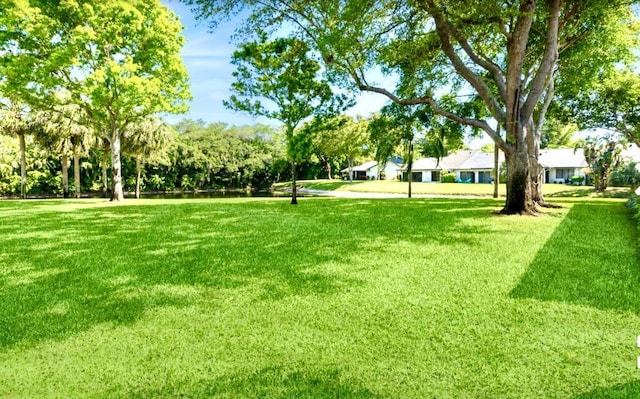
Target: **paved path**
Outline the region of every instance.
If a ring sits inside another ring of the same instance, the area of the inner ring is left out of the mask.
[[[297,192],[303,194],[334,197],[343,198],[381,199],[382,198],[407,198],[407,194],[365,192],[361,192],[321,190],[314,189],[298,188]],[[485,196],[463,195],[424,194],[412,194],[412,198],[489,198]]]

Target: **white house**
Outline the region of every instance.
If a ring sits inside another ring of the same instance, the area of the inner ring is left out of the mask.
[[[456,182],[477,183],[488,183],[493,182],[494,154],[480,151],[481,150],[462,150],[443,158],[439,161],[435,158],[423,158],[416,160],[412,166],[412,180],[418,182],[441,182],[442,173],[456,173]],[[504,157],[500,153],[499,163],[504,162]],[[406,167],[402,169],[406,173]]]
[[[572,176],[586,176],[588,169],[588,165],[585,159],[582,149],[545,149],[540,151],[539,162],[545,170],[545,183],[565,183],[569,181]],[[585,180],[583,184],[587,181]]]
[[[392,157],[387,160],[386,164],[379,174],[378,162],[374,161],[368,161],[363,164],[355,166],[352,169],[353,180],[377,180],[381,178],[381,174],[384,180],[393,180],[397,178],[400,169],[402,165],[402,160],[398,158]],[[344,179],[348,179],[349,175],[349,168],[346,168],[340,171]]]

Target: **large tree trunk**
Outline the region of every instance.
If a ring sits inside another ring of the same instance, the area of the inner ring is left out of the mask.
[[[115,128],[112,134],[111,144],[110,151],[111,149],[112,172],[112,190],[111,201],[123,201],[124,197],[122,183],[121,155],[120,134],[119,130]]]
[[[292,192],[291,205],[297,205],[297,166],[295,161],[292,161]]]
[[[26,174],[27,176],[26,167],[26,150],[25,135],[22,133],[18,135],[19,139],[20,153],[21,180],[21,199],[27,199],[26,192]]]
[[[69,188],[68,169],[69,165],[68,164],[68,157],[67,153],[63,151],[61,159],[62,167],[62,182],[63,198],[69,198]]]
[[[102,189],[103,193],[102,194],[103,198],[107,198],[109,196],[109,192],[108,171],[107,173],[108,165],[108,160],[110,152],[110,147],[109,143],[105,141],[103,144],[103,153],[102,166],[101,164],[102,170],[102,185],[103,185]]]
[[[135,193],[135,199],[139,199],[140,195],[140,191],[141,171],[141,160],[140,156],[136,156],[136,172]]]
[[[349,182],[352,183],[353,181],[353,161],[350,157],[348,160],[348,162],[349,178]]]
[[[505,205],[501,212],[505,214],[533,214],[537,213],[532,200],[530,183],[531,181],[529,171],[528,154],[525,146],[524,150],[509,152],[505,153],[507,168],[507,196]]]
[[[81,198],[80,165],[80,145],[76,143],[73,144],[74,170],[74,176],[75,194],[75,198]]]

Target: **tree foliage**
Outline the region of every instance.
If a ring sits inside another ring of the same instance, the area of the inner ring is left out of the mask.
[[[0,91],[25,100],[31,104],[61,105],[59,100],[82,107],[96,131],[104,135],[111,145],[113,192],[113,200],[122,200],[120,153],[120,139],[128,125],[159,112],[182,112],[186,110],[185,100],[189,98],[186,70],[180,57],[180,51],[183,43],[182,28],[177,16],[156,0],[130,2],[125,0],[97,1],[6,0],[0,18]]]
[[[603,193],[607,188],[611,172],[621,164],[621,153],[623,148],[623,144],[616,140],[614,136],[609,135],[607,136],[589,137],[584,140],[577,143],[575,148],[583,148],[585,158],[589,166],[596,190]]]
[[[238,68],[233,74],[236,80],[232,85],[233,96],[224,103],[228,108],[259,116],[264,116],[281,122],[284,126],[288,157],[292,165],[292,204],[296,204],[296,165],[310,154],[311,141],[304,135],[296,136],[296,129],[302,122],[315,115],[328,114],[336,108],[335,96],[327,82],[319,80],[320,64],[309,55],[310,50],[306,42],[293,38],[279,38],[269,41],[266,35],[261,34],[259,40],[243,44],[233,55],[232,62]]]
[[[473,3],[457,0],[444,2],[432,0],[408,1],[379,0],[368,2],[357,0],[330,1],[316,0],[285,0],[277,2],[222,0],[184,0],[196,8],[201,18],[206,18],[214,24],[222,17],[248,10],[250,15],[243,31],[270,28],[273,32],[284,24],[294,27],[294,33],[308,41],[321,56],[334,82],[352,88],[381,94],[400,105],[426,104],[436,113],[461,124],[480,129],[490,136],[505,154],[508,166],[506,213],[527,213],[535,211],[533,186],[539,175],[537,156],[542,125],[557,84],[564,89],[566,82],[593,82],[599,72],[630,54],[637,28],[628,1],[545,1],[525,0],[509,2],[482,1]],[[371,77],[381,70],[398,78],[386,80],[398,84],[390,87]],[[506,133],[503,137],[488,119],[495,119]],[[476,108],[477,113],[460,112]]]

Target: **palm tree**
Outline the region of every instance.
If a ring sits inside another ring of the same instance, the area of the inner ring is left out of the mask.
[[[21,182],[21,198],[26,199],[26,171],[27,167],[26,160],[26,148],[25,135],[32,133],[39,127],[38,121],[34,117],[32,109],[22,103],[5,99],[0,100],[0,131],[17,136],[19,140],[20,150]]]
[[[140,195],[141,173],[143,162],[159,156],[162,149],[166,148],[167,144],[170,139],[170,131],[167,125],[154,117],[149,117],[139,122],[129,125],[123,136],[123,144],[124,152],[131,154],[135,158],[136,164],[135,198],[138,199]]]
[[[73,155],[74,173],[75,198],[81,198],[81,184],[80,177],[81,167],[80,158],[94,145],[96,140],[95,135],[87,122],[87,115],[83,112],[81,108],[75,105],[70,104],[56,107],[52,110],[40,112],[38,118],[42,120],[46,133],[55,143],[55,148],[60,151],[62,156],[63,182],[63,190],[66,199],[68,196],[68,152],[71,151]]]

